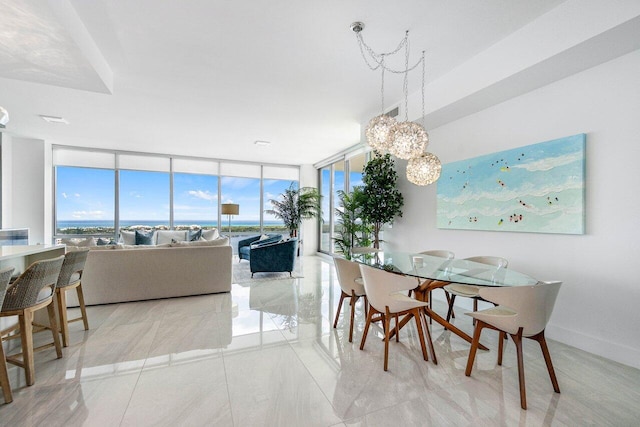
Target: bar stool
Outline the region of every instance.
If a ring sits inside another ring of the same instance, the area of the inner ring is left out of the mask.
[[[13,399],[6,363],[4,351],[1,340],[0,341],[0,387],[2,388],[4,397],[5,403],[10,403]],[[0,308],[4,300],[8,285],[14,270],[13,266],[0,270]]]
[[[0,317],[18,316],[19,323],[0,332],[0,336],[6,341],[20,337],[21,341],[22,353],[5,356],[6,361],[25,369],[26,382],[30,387],[35,381],[33,353],[36,351],[55,346],[57,358],[62,358],[62,353],[59,336],[58,336],[53,298],[58,277],[64,260],[64,255],[53,259],[34,262],[8,288],[0,313]],[[33,347],[33,322],[34,312],[47,307],[53,342],[36,348]],[[15,331],[19,331],[19,333],[8,335]]]
[[[56,286],[56,296],[59,319],[59,331],[62,336],[62,343],[63,347],[68,347],[69,341],[69,331],[68,324],[73,322],[82,320],[84,325],[84,331],[89,329],[88,319],[86,311],[81,281],[84,268],[89,250],[80,250],[66,253],[64,260]],[[75,288],[76,290],[82,317],[71,319],[67,319],[66,297],[66,292]]]

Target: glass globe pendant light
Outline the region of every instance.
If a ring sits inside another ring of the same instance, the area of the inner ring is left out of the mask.
[[[389,130],[390,142],[389,152],[393,155],[401,159],[407,160],[418,156],[425,151],[428,141],[428,134],[422,126],[416,123],[408,121],[398,123]]]
[[[365,132],[368,144],[375,150],[385,153],[389,151],[390,145],[390,130],[397,123],[395,118],[382,114],[375,117],[370,120]]]
[[[417,157],[415,157],[409,160],[406,171],[406,175],[409,182],[417,185],[424,186],[429,185],[435,182],[439,179],[441,172],[441,163],[438,157],[431,153],[426,152]]]

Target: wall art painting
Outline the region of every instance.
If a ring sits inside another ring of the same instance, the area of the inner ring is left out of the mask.
[[[585,234],[585,156],[586,134],[579,134],[571,136],[443,165],[441,175],[437,185],[437,228],[454,229],[574,234]]]

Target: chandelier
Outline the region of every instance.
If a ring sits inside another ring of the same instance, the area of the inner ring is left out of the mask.
[[[374,150],[384,153],[389,153],[398,158],[409,161],[407,167],[407,177],[409,181],[417,185],[427,185],[433,183],[439,178],[441,166],[439,159],[435,155],[425,152],[429,140],[428,135],[424,127],[425,105],[424,93],[425,81],[425,56],[423,51],[420,60],[413,65],[409,66],[409,32],[406,31],[405,36],[393,51],[382,53],[377,53],[363,41],[361,32],[364,28],[363,22],[353,22],[350,28],[355,33],[362,56],[366,64],[372,71],[381,70],[381,114],[370,120],[365,131],[367,142]],[[384,113],[384,93],[385,71],[404,75],[403,87],[405,120],[400,122]],[[422,125],[408,120],[408,73],[416,68],[422,64]],[[400,52],[404,48],[405,59],[404,68],[399,70],[387,66],[385,59]],[[424,176],[426,170],[431,171],[427,174],[429,178],[417,178]]]

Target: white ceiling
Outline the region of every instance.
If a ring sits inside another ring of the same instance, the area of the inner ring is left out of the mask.
[[[362,59],[350,24],[357,19],[366,23],[363,39],[377,51],[394,49],[408,28],[415,57],[424,49],[427,56],[427,80],[432,82],[553,8],[564,0],[418,0],[398,2],[371,0],[330,0],[326,1],[118,0],[0,0],[0,103],[12,116],[6,131],[15,135],[44,139],[57,144],[291,164],[313,163],[359,142],[362,118],[379,104],[379,74],[369,71]],[[401,100],[402,80],[396,76],[387,78],[385,97],[391,103]],[[64,117],[70,124],[49,124],[39,118],[40,114]],[[410,93],[420,89],[418,74],[410,82]],[[269,147],[254,146],[254,140],[272,141]]]

